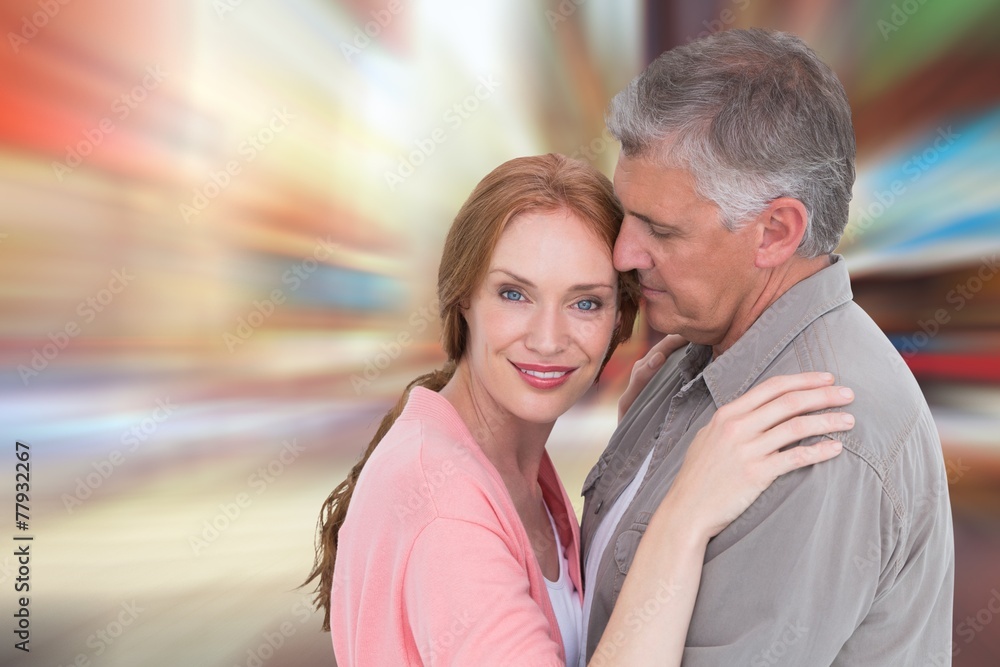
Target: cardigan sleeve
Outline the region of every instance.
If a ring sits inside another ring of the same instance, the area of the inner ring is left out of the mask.
[[[561,644],[551,636],[545,613],[530,594],[528,573],[501,535],[484,525],[465,520],[439,517],[429,523],[416,538],[405,571],[403,591],[404,608],[417,650],[424,665],[447,666],[475,665],[485,667],[517,664],[529,667],[563,667]]]

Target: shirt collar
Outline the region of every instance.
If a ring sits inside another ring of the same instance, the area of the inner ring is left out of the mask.
[[[690,345],[680,367],[682,377],[686,383],[697,377],[700,371],[717,406],[724,405],[739,396],[755,383],[772,361],[808,326],[822,315],[848,302],[853,298],[846,263],[840,255],[831,253],[829,266],[795,284],[763,312],[743,336],[717,359],[711,360],[711,346]]]

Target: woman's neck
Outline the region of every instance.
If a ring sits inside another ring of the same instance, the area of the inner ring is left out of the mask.
[[[439,392],[455,409],[484,453],[498,471],[513,494],[512,484],[526,484],[532,491],[537,488],[538,472],[553,423],[538,424],[523,420],[502,407],[471,374],[466,364],[460,362],[451,380]]]

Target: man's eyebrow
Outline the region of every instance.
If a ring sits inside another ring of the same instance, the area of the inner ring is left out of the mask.
[[[639,219],[649,225],[671,230],[678,230],[678,228],[673,225],[654,219],[647,215],[629,210],[625,210],[626,215]]]
[[[616,286],[605,283],[588,283],[586,284],[577,284],[570,287],[570,291],[587,291],[603,288],[614,291]],[[534,289],[536,285],[530,281],[506,269],[501,268],[497,268],[490,271],[490,273],[503,273],[519,283]]]

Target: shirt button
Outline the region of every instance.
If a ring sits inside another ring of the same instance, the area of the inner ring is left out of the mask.
[[[600,511],[603,505],[604,500],[602,499],[600,500],[599,500],[595,507],[594,512],[596,515]]]

